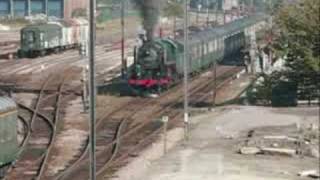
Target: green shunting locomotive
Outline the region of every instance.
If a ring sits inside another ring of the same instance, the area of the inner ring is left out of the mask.
[[[184,56],[184,43],[183,38],[177,39],[175,40],[167,38],[156,38],[145,42],[144,42],[141,47],[136,47],[134,51],[134,63],[128,70],[128,85],[132,88],[133,92],[139,95],[157,94],[180,81],[183,76]],[[246,17],[232,22],[216,28],[211,28],[195,33],[190,33],[189,38],[189,58],[187,62],[188,72],[190,74],[198,73],[210,67],[213,63],[222,61],[224,59],[238,53],[248,45],[249,33],[251,30],[257,31],[265,25],[268,18],[266,15],[261,14],[257,14],[252,16]]]

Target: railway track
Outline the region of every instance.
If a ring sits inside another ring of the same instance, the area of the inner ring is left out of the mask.
[[[144,143],[142,142],[152,140],[161,130],[162,124],[158,121],[151,121],[155,118],[159,118],[164,115],[169,116],[172,120],[172,125],[176,125],[180,123],[174,122],[182,116],[181,110],[177,108],[183,100],[183,96],[181,92],[181,85],[178,85],[171,90],[166,92],[158,99],[143,99],[137,98],[130,101],[123,105],[122,108],[103,115],[97,122],[97,165],[98,175],[101,179],[105,173],[111,169],[112,170],[115,163],[121,163],[125,159],[131,156],[135,156],[130,149],[134,149]],[[88,179],[89,173],[88,164],[89,160],[88,151],[88,143],[79,158],[72,162],[69,167],[54,178],[55,180],[84,179]],[[196,83],[197,78],[192,78],[190,81],[192,82],[191,95],[197,94],[200,90],[204,94],[211,92],[212,88],[210,89],[208,84],[213,84],[213,79],[209,83],[208,78],[204,78]],[[222,67],[217,73],[217,79],[219,79],[219,84],[231,79],[225,76],[228,74],[236,73],[242,68],[226,68]],[[218,76],[222,76],[220,80]],[[203,81],[208,81],[207,84]]]
[[[57,130],[57,126],[59,122],[60,116],[60,110],[62,94],[65,83],[67,76],[64,75],[66,74],[62,74],[58,76],[51,75],[47,78],[42,85],[41,90],[35,103],[33,108],[27,107],[22,104],[18,104],[22,110],[29,113],[29,121],[27,122],[28,126],[26,136],[23,141],[19,155],[17,160],[13,167],[9,170],[5,178],[9,179],[24,180],[42,179],[44,173],[46,169],[47,163],[48,158],[51,152],[52,146],[56,136]],[[51,86],[56,87],[58,85],[56,96],[50,96],[43,91]],[[25,119],[26,114],[27,113],[23,113],[22,118]]]
[[[168,116],[171,120],[169,124],[171,128],[172,127],[179,126],[180,122],[178,121],[183,118],[183,114],[181,110],[177,109],[183,100],[184,97],[179,90],[175,92],[168,92],[167,96],[176,96],[170,100],[166,99],[161,99],[159,103],[166,106],[160,107],[158,112],[153,112],[151,116],[145,118],[145,122],[139,125],[139,128],[135,129],[137,134],[134,136],[130,136],[124,143],[124,138],[129,137],[124,135],[121,137],[119,137],[111,143],[115,146],[120,146],[120,143],[125,144],[122,150],[118,150],[118,157],[115,161],[111,161],[104,165],[97,173],[100,179],[108,179],[108,177],[112,177],[112,173],[116,170],[111,167],[120,167],[125,165],[128,160],[131,156],[137,156],[140,150],[143,150],[143,148],[153,142],[158,135],[162,132],[163,124],[158,122],[156,126],[152,120],[150,123],[150,119],[156,117]],[[206,84],[201,82],[193,83],[192,88],[190,91],[190,97],[200,92],[204,96],[212,91],[212,84],[216,81],[212,79]],[[228,75],[239,72],[241,68],[233,68],[229,70],[223,70],[217,79],[219,87],[216,87],[218,91],[226,82],[230,82],[230,78]],[[197,81],[197,78],[192,78],[191,81]],[[105,177],[103,177],[106,173],[110,176]],[[211,89],[207,87],[211,85]],[[190,98],[191,102],[195,99],[191,99]],[[121,149],[120,147],[117,149]]]
[[[55,55],[46,57],[39,59],[30,60],[26,60],[11,62],[0,62],[0,66],[3,67],[0,71],[1,77],[1,81],[4,83],[10,83],[12,82],[17,85],[18,88],[34,89],[36,83],[39,89],[39,82],[43,80],[42,77],[54,72],[58,69],[66,67],[76,67],[81,73],[81,69],[86,65],[86,61],[80,57],[76,51],[70,51],[63,54]],[[121,65],[120,56],[120,50],[108,52],[101,46],[97,47],[96,62],[97,76],[102,76],[100,75],[105,74]],[[81,79],[82,76],[79,74],[77,79]],[[130,53],[129,49],[126,53]]]
[[[10,59],[10,60],[14,58],[16,55],[16,53],[19,47],[19,41],[7,41],[3,42],[0,42],[0,59]]]
[[[105,153],[110,154],[110,144],[119,133],[121,131],[125,128],[130,124],[129,119],[138,112],[140,106],[135,106],[137,102],[142,105],[150,105],[150,99],[137,98],[139,99],[132,100],[128,102],[124,103],[121,109],[117,109],[101,116],[97,121],[96,129],[102,133],[97,133],[97,153],[100,154]],[[80,179],[84,179],[88,178],[89,173],[89,169],[87,167],[87,163],[89,156],[89,144],[87,143],[82,154],[73,162],[71,166],[61,173],[53,179],[69,179],[70,176],[74,177],[75,176],[79,177]],[[109,161],[109,156],[104,156],[106,157],[101,157],[96,160],[98,160],[97,164],[101,166]],[[77,174],[73,174],[76,170]]]

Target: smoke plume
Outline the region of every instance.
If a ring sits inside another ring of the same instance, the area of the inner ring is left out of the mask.
[[[152,40],[155,28],[158,22],[160,11],[161,0],[134,0],[135,3],[138,8],[139,8],[140,14],[143,20],[143,26],[146,31],[146,35],[148,40]]]

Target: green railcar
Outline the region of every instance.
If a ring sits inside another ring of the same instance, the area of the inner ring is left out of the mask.
[[[21,40],[20,44],[21,46],[19,51],[18,54],[20,57],[29,56],[36,56],[40,55],[41,56],[45,55],[47,49],[55,50],[53,49],[58,48],[62,45],[61,39],[62,41],[62,29],[59,25],[55,24],[37,24],[35,25],[31,25],[26,27],[21,30]]]
[[[19,149],[17,137],[17,114],[18,114],[16,105],[11,99],[4,97],[0,97],[0,168],[8,164],[15,160],[16,157]]]

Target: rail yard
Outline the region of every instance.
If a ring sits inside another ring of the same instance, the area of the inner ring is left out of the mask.
[[[134,10],[140,13],[139,18],[129,16],[96,24],[96,32],[90,32],[92,25],[87,17],[46,18],[39,21],[31,19],[28,24],[3,26],[0,32],[0,180],[142,180],[173,180],[232,179],[251,180],[259,178],[254,173],[261,175],[260,179],[280,180],[289,179],[319,179],[319,171],[315,166],[319,161],[319,141],[317,105],[320,101],[316,95],[300,95],[306,86],[312,88],[305,91],[319,93],[310,83],[302,88],[297,86],[296,95],[289,88],[284,92],[274,88],[271,92],[271,99],[261,99],[270,94],[260,86],[275,87],[266,83],[273,79],[261,80],[283,66],[283,59],[271,53],[270,42],[270,34],[276,33],[272,25],[274,17],[266,12],[256,12],[252,6],[225,0],[213,3],[193,1],[189,5],[189,21],[183,21],[182,14],[162,18],[171,6],[184,9],[183,5],[180,1],[164,2],[170,7],[166,9],[155,0],[132,1]],[[270,107],[267,103],[279,102],[285,98],[290,105],[294,104],[299,107],[284,108]],[[92,177],[93,143],[95,147],[95,178]],[[263,164],[252,163],[255,158],[267,162],[270,169],[265,170]],[[98,1],[98,16],[104,13],[102,9],[108,6]],[[92,127],[93,115],[92,108],[95,108],[95,127]],[[281,165],[281,173],[277,165],[282,159],[287,165]],[[276,92],[285,93],[275,99],[272,93]],[[91,107],[92,103],[92,92],[95,92],[95,106]],[[282,82],[285,78],[277,76],[275,79]],[[111,8],[117,8],[125,4],[115,4]],[[92,55],[89,48],[94,48],[94,58]],[[95,66],[89,65],[93,57]],[[96,84],[94,90],[90,89],[92,84]],[[291,100],[292,94],[296,96],[296,100]],[[94,33],[95,41],[89,38]],[[67,6],[63,11],[70,13]],[[94,143],[92,132],[94,128]]]

